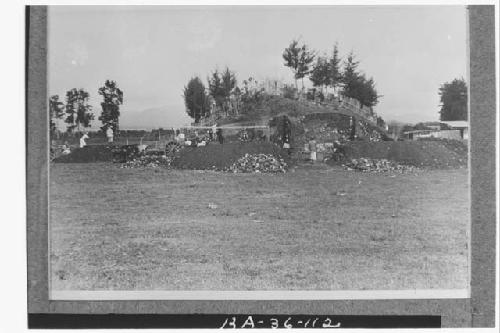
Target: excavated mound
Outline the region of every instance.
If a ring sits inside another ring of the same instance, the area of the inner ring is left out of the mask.
[[[377,159],[385,159],[399,163],[418,167],[439,168],[455,168],[466,167],[468,162],[467,153],[467,147],[465,143],[455,140],[423,140],[421,141],[397,141],[393,142],[389,141],[377,142],[349,142],[343,146],[344,160],[364,158]],[[339,164],[332,159],[326,162],[330,164]]]
[[[54,159],[53,162],[58,163],[82,163],[105,162],[111,162],[113,159],[113,147],[105,145],[94,145],[92,146],[87,146],[83,148],[77,148],[73,150],[70,154],[66,155],[62,155]]]
[[[284,159],[287,164],[290,162],[286,151],[271,143],[265,142],[250,142],[246,143],[230,143],[224,144],[212,143],[203,147],[186,147],[180,151],[172,162],[171,167],[182,169],[207,170],[226,170],[241,158],[248,154],[267,154]]]

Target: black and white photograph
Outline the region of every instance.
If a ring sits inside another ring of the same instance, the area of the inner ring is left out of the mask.
[[[470,240],[469,95],[467,10],[465,5],[340,6],[49,6],[47,18],[47,97],[50,146],[49,179],[49,294],[51,300],[176,299],[335,299],[468,298],[470,282]]]

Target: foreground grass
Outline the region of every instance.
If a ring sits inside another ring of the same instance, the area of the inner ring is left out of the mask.
[[[152,290],[188,290],[365,289],[394,289],[467,288],[467,235],[469,216],[468,179],[466,170],[434,170],[402,175],[368,174],[341,170],[324,166],[298,168],[293,172],[277,175],[253,174],[231,174],[206,171],[139,169],[120,169],[111,164],[51,164],[50,203],[51,282],[54,290]],[[211,202],[217,208],[208,208]]]

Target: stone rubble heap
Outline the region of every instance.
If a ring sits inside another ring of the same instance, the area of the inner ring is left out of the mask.
[[[120,165],[121,168],[140,168],[144,167],[151,168],[155,168],[162,167],[166,168],[170,167],[171,161],[172,163],[172,158],[165,155],[148,154],[144,155],[140,155]]]
[[[237,173],[239,172],[244,173],[285,173],[287,169],[288,165],[282,158],[278,158],[270,154],[245,154],[245,156],[241,157],[238,161],[232,164],[226,171]]]
[[[378,159],[362,158],[357,159],[352,159],[348,162],[343,165],[346,170],[356,170],[364,172],[397,172],[402,173],[415,171],[416,167],[408,165],[404,165],[385,159]]]
[[[382,135],[376,130],[370,128],[367,123],[362,122],[358,122],[359,130],[358,130],[364,138],[365,137],[368,141],[373,142],[378,142],[383,141]]]

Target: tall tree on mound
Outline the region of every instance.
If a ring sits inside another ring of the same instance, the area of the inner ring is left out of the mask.
[[[208,80],[208,88],[210,96],[212,97],[215,102],[217,108],[219,109],[223,109],[224,102],[225,100],[224,96],[225,94],[222,79],[220,74],[217,69],[212,73],[211,77],[208,77],[207,82]]]
[[[297,75],[299,66],[300,50],[301,50],[299,46],[298,45],[298,40],[292,40],[288,48],[285,49],[282,56],[285,61],[285,66],[289,67],[293,72],[294,73],[295,85],[295,86],[298,91],[297,78],[298,80]]]
[[[90,94],[83,89],[79,89],[73,88],[66,93],[66,105],[65,107],[67,116],[65,120],[68,125],[67,132],[72,132],[76,129],[81,132],[82,127],[86,128],[91,126],[90,123],[94,118],[92,111],[91,113],[92,107],[88,103],[89,95]]]
[[[50,97],[49,102],[49,111],[50,121],[49,125],[50,129],[50,134],[51,138],[56,133],[57,129],[55,121],[57,119],[61,119],[64,115],[64,103],[60,101],[59,100],[59,95],[54,95]]]
[[[237,82],[236,76],[234,72],[230,71],[228,67],[227,66],[225,70],[222,74],[222,89],[224,101],[223,107],[226,115],[228,114],[230,105],[230,98],[233,93],[235,88],[236,88]]]
[[[378,102],[379,95],[378,95],[373,78],[367,79],[365,75],[361,73],[355,82],[355,90],[354,88],[355,93],[353,97],[359,100],[361,104],[366,106],[371,107],[375,106]]]
[[[359,61],[356,61],[352,51],[347,58],[342,75],[343,91],[344,95],[358,100],[363,105],[370,107],[375,106],[378,102],[379,95],[377,93],[374,80],[371,78],[367,79],[365,75],[358,72]]]
[[[208,114],[210,110],[210,102],[209,97],[206,92],[205,87],[201,80],[197,77],[193,77],[184,88],[184,100],[187,114],[194,119],[195,123],[199,123],[200,119]]]
[[[357,80],[359,74],[358,69],[359,61],[356,61],[354,54],[351,50],[344,64],[342,75],[342,83],[344,86],[343,92],[347,95],[352,89],[352,87]]]
[[[301,46],[301,51],[299,61],[298,74],[298,78],[300,78],[302,82],[302,90],[304,90],[304,77],[309,74],[310,74],[311,70],[311,66],[315,58],[315,56],[314,51],[308,49],[308,48],[304,43],[302,47]]]
[[[328,58],[319,56],[316,58],[316,62],[310,74],[309,80],[312,82],[314,87],[321,87],[321,92],[326,87],[330,85],[330,68]]]
[[[310,73],[311,69],[311,65],[315,57],[314,52],[310,51],[306,45],[299,46],[299,40],[292,40],[288,48],[285,49],[282,56],[285,61],[285,66],[289,67],[294,73],[295,86],[298,91],[297,79],[302,79],[302,89],[304,89],[304,84],[303,79],[306,75]]]
[[[337,89],[337,88],[342,81],[342,73],[340,69],[341,59],[339,56],[338,46],[337,42],[334,46],[333,52],[332,56],[329,61],[329,87],[330,85],[333,89],[335,94]]]
[[[439,89],[440,101],[441,101],[440,120],[443,121],[468,120],[467,109],[468,98],[467,93],[467,86],[464,78],[455,79],[451,82],[444,83]]]
[[[120,112],[119,107],[123,102],[123,93],[118,87],[115,81],[110,80],[106,80],[104,86],[98,89],[99,95],[103,96],[103,102],[101,102],[102,112],[98,119],[102,122],[103,126],[100,128],[105,132],[110,126],[115,134],[119,129],[119,120]]]

